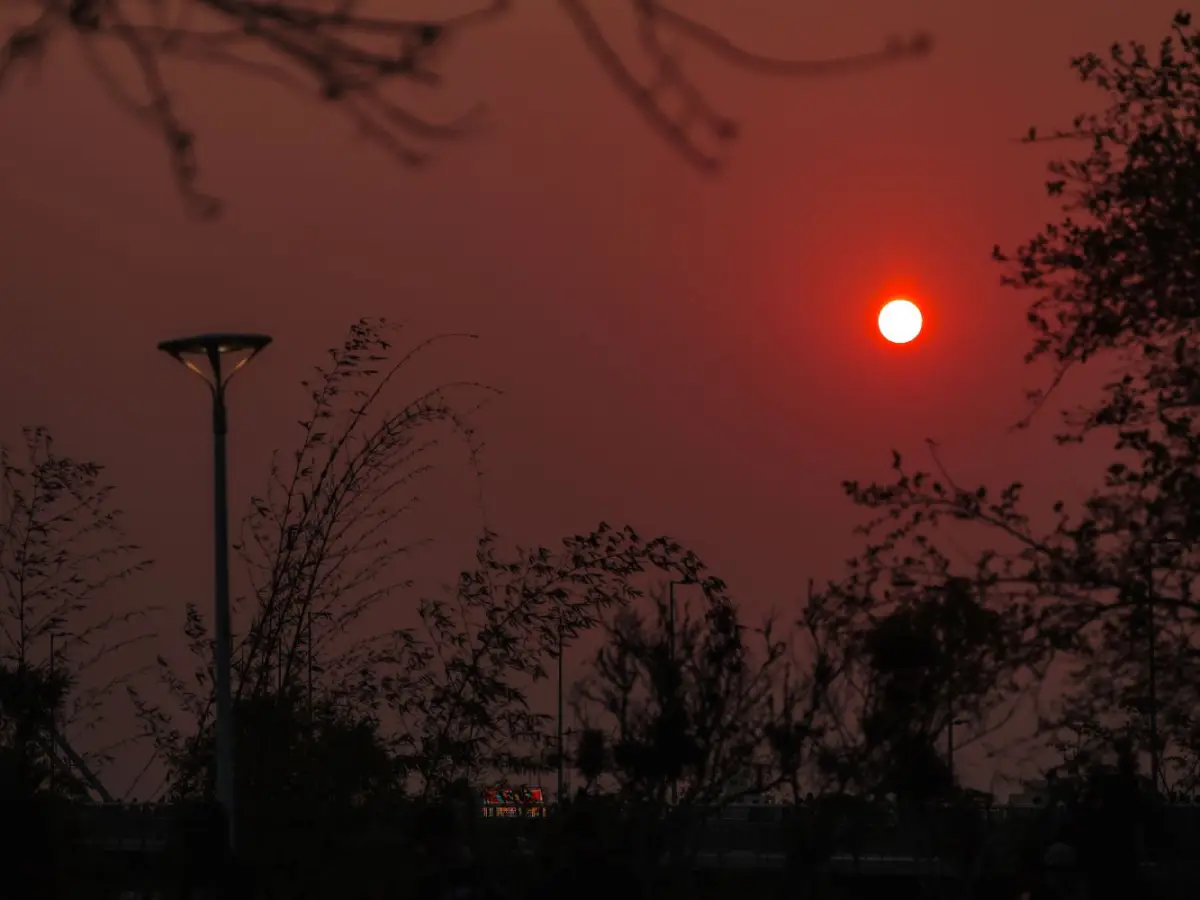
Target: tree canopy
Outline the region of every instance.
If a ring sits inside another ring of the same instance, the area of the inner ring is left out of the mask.
[[[876,515],[867,531],[878,537],[875,559],[891,570],[913,559],[944,573],[956,568],[939,529],[981,527],[991,549],[956,570],[989,590],[1008,610],[1022,610],[1031,645],[1041,646],[1039,670],[1058,658],[1070,671],[1067,692],[1046,728],[1085,721],[1128,729],[1152,763],[1168,752],[1192,754],[1197,735],[1197,614],[1194,584],[1197,568],[1200,435],[1195,418],[1200,395],[1195,248],[1200,228],[1194,209],[1200,154],[1200,37],[1187,13],[1179,13],[1157,48],[1134,42],[1079,57],[1071,63],[1083,82],[1095,88],[1104,105],[1045,137],[1032,128],[1026,139],[1080,147],[1080,152],[1051,162],[1045,193],[1061,205],[1062,216],[1012,251],[995,250],[1005,284],[1032,298],[1027,312],[1034,334],[1027,361],[1052,364],[1047,388],[1034,394],[1029,417],[1045,414],[1059,384],[1082,367],[1102,364],[1111,375],[1082,407],[1063,410],[1059,443],[1094,442],[1108,449],[1110,462],[1102,479],[1079,504],[1060,499],[1043,512],[1030,509],[1020,482],[1001,489],[958,484],[934,450],[931,471],[913,471],[896,455],[893,482],[866,486],[847,481],[847,495]]]

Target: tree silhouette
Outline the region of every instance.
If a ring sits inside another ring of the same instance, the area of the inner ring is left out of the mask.
[[[830,674],[822,720],[823,748],[820,768],[825,785],[837,791],[851,789],[880,796],[891,794],[904,804],[922,806],[932,799],[951,796],[953,751],[974,744],[1005,725],[1044,669],[1047,651],[1031,637],[1035,630],[1026,607],[964,575],[953,575],[948,562],[935,554],[923,560],[909,555],[896,533],[850,561],[847,576],[810,597],[804,616],[807,628],[822,635],[819,646]],[[864,530],[872,535],[876,524],[867,523]]]
[[[1196,639],[1199,608],[1192,589],[1200,524],[1200,435],[1193,420],[1200,397],[1200,348],[1196,335],[1196,240],[1200,235],[1192,200],[1200,173],[1200,38],[1183,12],[1155,52],[1138,43],[1113,46],[1106,57],[1090,53],[1072,62],[1081,79],[1104,94],[1105,109],[1080,116],[1053,140],[1081,142],[1082,154],[1051,163],[1047,192],[1063,204],[1063,217],[1010,253],[995,251],[1006,270],[1005,284],[1035,294],[1027,315],[1036,335],[1027,358],[1054,364],[1049,389],[1033,395],[1032,417],[1070,372],[1099,361],[1112,373],[1089,403],[1065,411],[1057,439],[1062,443],[1103,441],[1111,448],[1111,464],[1080,508],[1055,503],[1049,527],[1025,507],[1019,482],[999,491],[957,485],[934,450],[933,472],[911,472],[896,457],[892,484],[846,487],[853,500],[879,513],[876,526],[888,548],[915,547],[920,555],[945,559],[932,532],[944,521],[982,528],[994,549],[973,561],[976,581],[1005,591],[1022,610],[1037,643],[1069,664],[1069,691],[1046,727],[1080,719],[1112,726],[1133,712],[1143,724],[1140,741],[1153,772],[1193,738],[1199,704]]]
[[[780,688],[789,665],[788,646],[769,623],[759,630],[745,627],[718,580],[700,581],[705,605],[698,616],[686,610],[676,621],[674,661],[671,652],[667,604],[662,596],[654,596],[654,618],[650,623],[640,609],[627,607],[603,626],[605,642],[595,655],[589,672],[573,689],[573,704],[584,726],[578,754],[588,769],[584,776],[595,783],[603,771],[626,801],[662,805],[673,799],[681,806],[718,806],[769,791],[779,782],[778,768],[769,754],[781,703]]]
[[[79,860],[71,858],[74,836],[63,800],[111,799],[96,773],[109,759],[113,748],[82,742],[78,752],[67,739],[86,739],[104,715],[111,692],[135,672],[101,665],[144,637],[136,628],[142,610],[122,614],[111,611],[112,592],[149,565],[139,548],[126,540],[111,486],[104,481],[102,466],[60,453],[46,428],[25,428],[23,452],[0,446],[0,798],[0,822],[9,838],[6,844],[6,880],[30,897],[51,897],[83,888],[74,874]]]
[[[814,744],[819,696],[814,676],[770,620],[758,629],[744,625],[719,579],[693,579],[703,599],[677,616],[672,636],[669,602],[662,591],[653,594],[650,611],[628,605],[602,625],[605,642],[596,652],[588,672],[574,687],[572,704],[582,725],[572,761],[586,780],[585,803],[605,794],[617,811],[609,814],[638,847],[644,873],[662,873],[658,863],[665,858],[672,864],[670,877],[689,884],[695,854],[701,850],[705,828],[725,807],[758,799],[769,800],[778,788],[798,790]]]
[[[47,0],[28,0],[24,15],[0,39],[0,88],[18,67],[40,63],[55,39],[71,36],[95,79],[117,104],[163,141],[176,182],[193,212],[210,216],[220,209],[217,200],[200,188],[195,139],[173,90],[173,64],[199,64],[273,82],[334,104],[356,129],[404,165],[420,165],[429,159],[431,146],[477,134],[481,124],[479,108],[450,121],[436,121],[415,111],[406,91],[435,89],[441,82],[441,64],[459,38],[496,21],[516,5],[506,0],[483,0],[441,17],[415,20],[367,9],[359,2],[320,3],[309,0],[179,0],[169,3],[129,0],[73,0],[65,5]],[[587,50],[654,129],[692,164],[709,171],[721,165],[720,146],[737,136],[736,123],[716,109],[683,64],[679,47],[690,46],[733,66],[770,76],[813,77],[863,69],[925,55],[931,47],[927,35],[891,41],[877,51],[824,60],[784,60],[756,54],[663,0],[626,0],[620,6],[652,74],[643,80],[596,1],[560,0],[559,4]]]
[[[629,527],[618,529],[601,522],[593,532],[564,538],[559,548],[535,547],[506,554],[496,548],[496,536],[487,532],[480,541],[475,568],[463,573],[451,598],[422,601],[420,612],[424,635],[409,668],[386,681],[385,689],[390,705],[405,724],[400,739],[401,752],[409,757],[425,794],[438,795],[453,783],[476,783],[482,775],[539,768],[552,751],[548,716],[531,710],[526,699],[529,685],[546,677],[546,663],[559,652],[560,629],[566,643],[597,624],[606,611],[631,606],[643,595],[637,581],[662,573],[695,580],[702,578],[703,566],[694,553],[666,537],[645,538]]]
[[[64,739],[69,732],[79,736],[94,728],[104,711],[104,700],[133,673],[98,670],[98,663],[145,637],[133,628],[146,609],[114,614],[101,606],[108,593],[151,564],[123,534],[120,511],[113,505],[113,488],[103,481],[103,467],[59,453],[47,429],[25,428],[23,455],[0,446],[0,755],[3,778],[11,790],[30,793],[44,790],[81,795],[98,786],[87,763],[97,766],[107,761],[109,749],[90,747],[82,757]]]
[[[1007,269],[1006,284],[1036,294],[1027,315],[1036,333],[1028,360],[1050,360],[1055,367],[1049,390],[1033,396],[1035,413],[1074,368],[1099,360],[1117,369],[1092,401],[1063,413],[1060,443],[1102,440],[1111,446],[1111,467],[1077,512],[1058,502],[1050,528],[1035,527],[1016,483],[999,494],[957,486],[943,469],[933,475],[909,473],[897,463],[895,484],[863,491],[851,484],[855,499],[897,519],[909,537],[942,520],[966,521],[991,530],[998,550],[981,563],[991,581],[1011,583],[1027,602],[1039,597],[1038,631],[1056,652],[1071,652],[1073,687],[1065,711],[1069,719],[1119,719],[1134,708],[1147,723],[1143,747],[1155,770],[1169,745],[1189,738],[1200,696],[1196,695],[1196,603],[1192,590],[1198,522],[1200,439],[1192,418],[1200,393],[1199,347],[1195,335],[1194,243],[1198,232],[1192,198],[1200,167],[1196,114],[1200,113],[1200,39],[1182,12],[1155,53],[1138,43],[1112,47],[1107,58],[1091,53],[1073,61],[1081,78],[1105,94],[1104,112],[1081,115],[1056,139],[1081,139],[1082,155],[1050,164],[1049,196],[1062,198],[1064,217],[1011,253],[995,252]]]
[[[1067,443],[1095,439],[1110,442],[1114,457],[1103,484],[1088,500],[1086,513],[1064,534],[1074,579],[1094,589],[1087,614],[1104,646],[1085,673],[1094,694],[1108,694],[1118,708],[1137,708],[1157,728],[1160,716],[1179,741],[1192,731],[1197,708],[1195,634],[1198,608],[1192,594],[1198,526],[1200,436],[1193,418],[1200,399],[1200,349],[1194,329],[1197,299],[1193,242],[1198,232],[1191,187],[1200,183],[1200,134],[1195,121],[1200,108],[1200,39],[1187,13],[1180,13],[1156,52],[1138,43],[1114,46],[1106,57],[1089,53],[1073,63],[1083,80],[1104,92],[1110,104],[1102,113],[1077,117],[1071,129],[1054,137],[1086,140],[1087,155],[1052,163],[1048,194],[1063,198],[1065,218],[1010,254],[996,253],[1008,268],[1010,285],[1039,290],[1029,314],[1038,336],[1029,358],[1047,358],[1055,365],[1054,386],[1080,365],[1099,358],[1118,367],[1094,401],[1067,413],[1059,438]],[[1153,761],[1163,753],[1162,737],[1154,733],[1145,742]]]

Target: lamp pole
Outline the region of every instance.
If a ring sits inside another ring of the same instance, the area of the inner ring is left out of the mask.
[[[217,385],[213,392],[213,410],[212,414],[214,482],[213,505],[214,513],[215,651],[217,798],[226,813],[228,841],[231,851],[236,849],[236,815],[234,769],[234,735],[231,675],[232,655],[228,545],[227,440],[227,414],[220,368],[220,358],[218,354],[212,361]]]
[[[235,739],[232,685],[232,644],[230,602],[227,467],[227,411],[225,399],[226,388],[233,375],[271,342],[266,335],[242,334],[208,334],[159,343],[159,348],[203,378],[210,389],[212,401],[214,545],[214,590],[216,745],[216,796],[225,818],[227,845],[232,854],[236,852]],[[223,357],[232,353],[244,353],[243,357],[225,372],[222,367]],[[208,364],[207,374],[194,360],[186,357],[198,357]]]
[[[1144,596],[1147,639],[1148,708],[1150,739],[1150,774],[1154,792],[1157,797],[1160,789],[1162,764],[1159,739],[1157,685],[1157,645],[1156,618],[1157,592],[1155,582],[1155,548],[1159,545],[1179,545],[1180,541],[1168,539],[1162,540],[1147,539],[1142,541],[1144,556]]]
[[[564,739],[564,638],[563,617],[560,609],[558,621],[557,700],[557,771],[556,802],[562,810],[565,776]]]
[[[946,738],[947,742],[947,767],[950,791],[953,795],[954,783],[954,725],[953,694],[952,687],[948,687]]]
[[[56,680],[56,632],[49,633],[49,644],[50,650],[49,669],[51,688],[56,691],[51,695],[53,699],[53,705],[51,711],[51,731],[57,733],[59,698],[55,688]],[[59,753],[57,744],[51,740],[51,754],[52,762],[49,777],[50,789],[52,796],[55,792]]]
[[[307,626],[306,634],[307,694],[307,705],[310,733],[312,733],[314,724],[313,713],[313,674],[314,670],[313,645],[313,617],[312,600],[309,599],[306,621]]]
[[[673,669],[676,662],[677,609],[675,589],[677,585],[684,585],[696,583],[692,579],[687,578],[680,580],[671,580],[668,585],[668,643],[669,659]],[[671,802],[674,807],[678,801],[678,785],[677,780],[673,780],[671,786]]]
[[[674,663],[674,587],[677,584],[686,584],[686,581],[672,581],[667,587],[667,651],[669,655],[673,666]]]
[[[1154,569],[1152,553],[1147,556],[1145,579],[1146,579],[1146,610],[1148,653],[1149,698],[1150,756],[1151,776],[1154,794],[1158,795],[1160,783],[1160,760],[1158,731],[1156,638]]]
[[[954,740],[954,726],[968,724],[967,720],[953,717],[953,713],[948,720],[947,727],[947,767],[951,792],[955,787],[955,772],[954,755],[955,751]]]

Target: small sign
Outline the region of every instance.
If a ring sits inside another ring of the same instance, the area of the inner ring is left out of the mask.
[[[517,819],[522,818],[546,818],[548,813],[544,792],[541,787],[525,786],[516,788],[506,787],[485,788],[481,793],[481,815],[485,818]]]

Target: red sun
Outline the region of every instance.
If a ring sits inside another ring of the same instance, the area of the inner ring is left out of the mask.
[[[906,299],[893,299],[883,306],[878,317],[878,328],[883,337],[890,342],[898,344],[905,344],[914,340],[922,331],[923,319],[920,309],[912,302]]]

